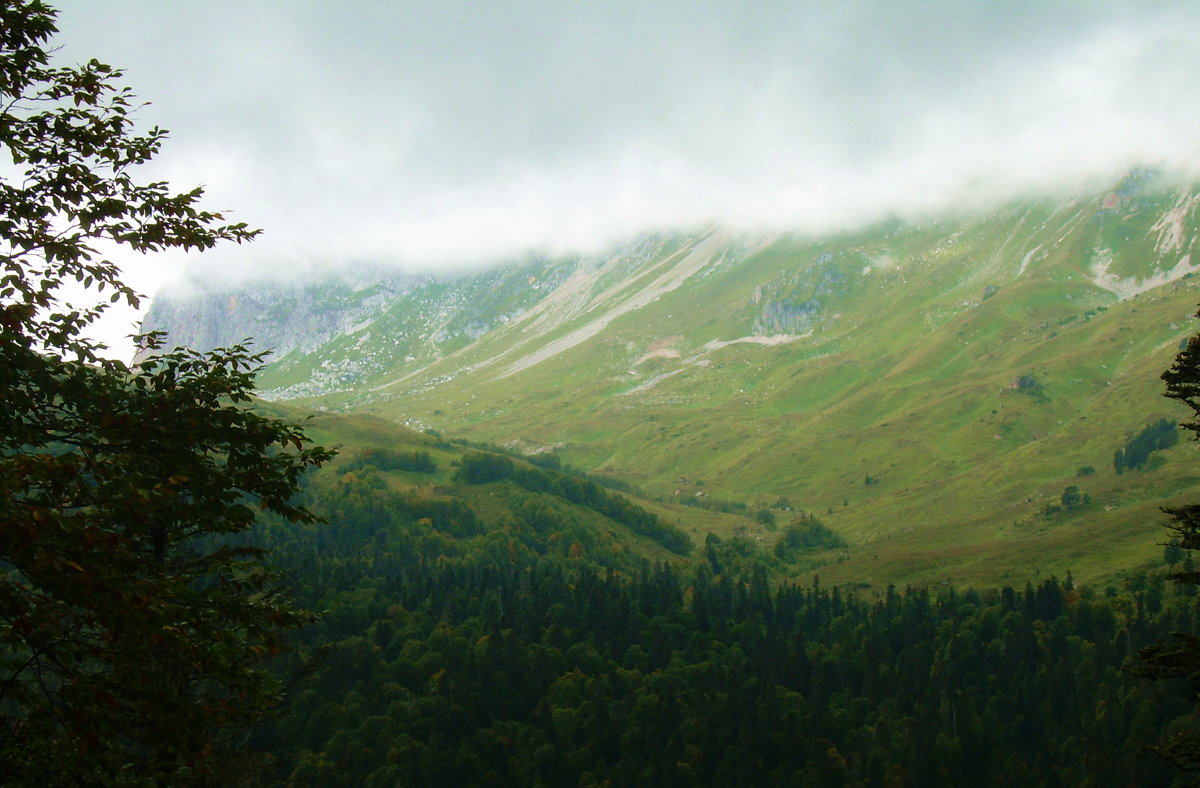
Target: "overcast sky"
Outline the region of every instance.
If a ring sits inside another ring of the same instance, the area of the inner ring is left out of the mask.
[[[691,227],[717,220],[748,228],[818,231],[1001,198],[1025,191],[1069,188],[1088,178],[1114,178],[1137,163],[1197,172],[1200,163],[1200,3],[983,0],[840,2],[628,2],[393,0],[59,0],[61,60],[80,61],[95,57],[125,69],[127,81],[150,105],[141,114],[173,133],[152,174],[184,187],[206,184],[209,205],[267,230],[259,242],[191,257],[166,255],[148,263],[127,261],[130,278],[147,292],[178,276],[184,262],[215,272],[287,272],[339,263],[385,263],[437,271],[537,251],[590,250],[645,230]]]

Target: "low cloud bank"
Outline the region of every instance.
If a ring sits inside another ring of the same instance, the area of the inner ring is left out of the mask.
[[[128,82],[150,101],[143,119],[174,130],[153,174],[184,186],[206,183],[212,204],[268,231],[258,243],[204,255],[197,277],[279,275],[366,262],[442,272],[539,251],[591,251],[640,232],[725,223],[747,230],[835,231],[893,215],[908,218],[1035,193],[1056,193],[1115,179],[1135,165],[1156,167],[1193,178],[1200,170],[1200,5],[1168,2],[1034,3],[889,2],[696,4],[692,3],[428,2],[304,4],[289,2],[170,4],[150,0],[60,1],[62,58],[98,57],[126,68]],[[151,286],[179,277],[186,257],[165,257]]]

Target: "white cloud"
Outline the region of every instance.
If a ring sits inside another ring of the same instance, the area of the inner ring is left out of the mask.
[[[730,221],[742,226],[818,230],[961,204],[966,194],[982,203],[1028,190],[1064,189],[1088,178],[1112,178],[1136,163],[1199,171],[1200,6],[1185,2],[1033,3],[891,2],[452,2],[255,2],[160,3],[155,0],[62,0],[61,39],[65,59],[98,57],[127,68],[128,82],[154,103],[143,115],[174,131],[156,170],[183,186],[207,183],[212,204],[268,231],[255,245],[219,250],[202,258],[214,270],[261,274],[356,261],[445,269],[540,249],[591,248],[646,229]],[[183,258],[168,256],[159,265],[175,271]]]

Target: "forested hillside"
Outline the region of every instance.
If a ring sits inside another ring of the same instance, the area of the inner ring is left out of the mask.
[[[325,415],[310,421],[310,433],[345,438],[339,459],[307,478],[302,501],[325,512],[330,522],[300,528],[266,520],[249,539],[270,548],[299,604],[322,613],[277,665],[281,675],[295,674],[287,713],[252,734],[253,784],[326,785],[824,785],[1168,785],[1173,772],[1147,749],[1191,717],[1181,686],[1136,678],[1137,652],[1172,630],[1193,631],[1200,622],[1200,597],[1163,581],[1166,567],[1105,587],[1077,588],[1070,576],[996,589],[831,587],[820,579],[779,583],[810,550],[838,550],[834,531],[802,519],[771,549],[743,525],[709,533],[646,529],[660,518],[618,492],[572,472],[528,463],[505,454],[370,422]],[[702,518],[733,516],[688,508]],[[1159,562],[1185,560],[1177,550]]]
[[[1077,590],[1069,577],[998,590],[832,588],[775,583],[759,551],[744,538],[709,537],[692,558],[657,552],[655,560],[590,536],[570,511],[509,481],[486,481],[483,498],[424,500],[387,492],[384,475],[362,467],[339,474],[322,472],[308,484],[306,499],[323,506],[332,520],[309,529],[265,525],[259,533],[288,572],[298,603],[326,613],[303,632],[289,661],[313,659],[312,674],[293,688],[291,713],[254,735],[275,780],[298,785],[735,785],[1167,785],[1171,774],[1147,749],[1188,709],[1178,687],[1135,679],[1136,651],[1172,629],[1194,630],[1200,616],[1200,598],[1165,587],[1161,573],[1134,576],[1123,588]],[[509,499],[513,517],[496,516],[495,498]]]

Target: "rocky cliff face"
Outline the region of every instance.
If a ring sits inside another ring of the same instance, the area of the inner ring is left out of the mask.
[[[286,283],[266,282],[225,289],[215,286],[168,291],[155,298],[141,329],[166,332],[168,346],[182,345],[201,351],[251,340],[255,348],[272,351],[264,395],[278,399],[343,391],[382,371],[436,360],[515,318],[555,289],[585,261],[575,257],[556,260],[530,260],[484,271],[442,276],[401,274],[384,269],[332,275],[316,281]]]
[[[432,277],[395,275],[380,270],[370,283],[358,283],[334,277],[312,282],[286,283],[268,282],[243,285],[228,290],[210,286],[199,289],[167,291],[155,299],[142,325],[142,331],[165,331],[170,345],[180,345],[203,351],[252,339],[257,348],[271,350],[277,360],[295,351],[309,353],[376,316],[393,301],[429,284]]]

